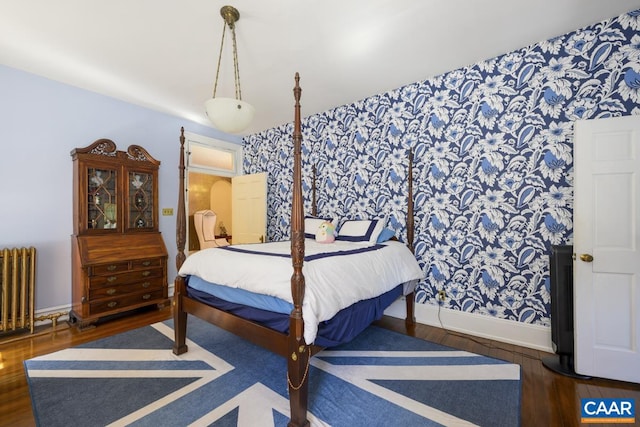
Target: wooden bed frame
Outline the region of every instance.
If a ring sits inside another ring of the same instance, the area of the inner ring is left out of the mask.
[[[173,299],[173,312],[175,328],[175,339],[173,352],[178,355],[187,352],[186,340],[187,314],[192,314],[271,351],[286,357],[288,361],[287,374],[291,415],[288,427],[310,426],[307,415],[309,359],[322,348],[305,343],[303,336],[302,304],[305,291],[305,281],[302,271],[305,250],[304,239],[304,219],[301,177],[301,131],[299,74],[296,72],[294,92],[295,104],[293,141],[294,145],[294,176],[291,219],[291,253],[293,269],[291,280],[291,289],[294,308],[290,315],[290,327],[288,336],[276,331],[187,297],[185,279],[179,275],[175,278],[175,287]],[[184,148],[184,127],[180,135],[179,191],[176,236],[177,247],[176,266],[178,271],[185,260],[186,225],[184,179],[185,175]],[[407,227],[407,240],[409,248],[413,251],[413,237],[414,229],[412,183],[412,152],[409,156]],[[406,296],[407,317],[405,321],[408,329],[412,330],[415,325],[414,310],[414,293]],[[315,199],[315,186],[313,191]],[[313,209],[315,214],[315,201]]]

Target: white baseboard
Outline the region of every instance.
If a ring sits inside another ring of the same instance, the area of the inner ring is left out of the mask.
[[[67,321],[69,318],[68,314],[71,309],[71,305],[51,307],[35,311],[34,316],[35,319],[42,318],[42,320],[36,320],[34,323],[35,326],[39,326],[48,324],[53,322],[54,317],[56,322],[61,321]]]
[[[442,327],[449,330],[538,350],[553,353],[550,327],[529,324],[470,313],[441,308],[438,317],[438,310],[439,306],[435,305],[415,303],[415,321],[429,326]],[[386,315],[402,319],[406,318],[406,303],[404,298],[395,301],[385,312]]]

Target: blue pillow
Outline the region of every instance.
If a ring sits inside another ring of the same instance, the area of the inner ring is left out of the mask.
[[[379,235],[377,239],[376,243],[382,243],[388,240],[389,240],[395,236],[395,234],[394,230],[388,228],[384,228]]]

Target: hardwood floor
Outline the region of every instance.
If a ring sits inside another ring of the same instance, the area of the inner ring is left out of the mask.
[[[70,327],[66,322],[59,324],[55,332],[50,333],[43,331],[41,335],[14,340],[9,337],[0,340],[0,427],[28,427],[36,425],[33,415],[23,362],[34,357],[50,353],[87,342],[171,318],[171,309],[169,305],[161,310],[147,310],[130,316],[122,317],[98,324],[95,328],[79,331],[74,327]]]
[[[541,360],[550,353],[465,335],[439,328],[417,324],[413,336],[450,347],[496,358],[520,365],[522,382],[521,405],[521,426],[526,427],[565,427],[580,426],[580,398],[634,398],[637,405],[640,400],[640,384],[594,378],[586,380],[576,379],[558,374],[544,367]],[[406,332],[403,320],[388,317],[384,317],[377,325],[401,332]],[[636,425],[640,425],[640,417],[636,416]]]
[[[411,335],[454,348],[497,358],[522,365],[522,385],[521,418],[523,427],[557,426],[561,427],[580,426],[580,398],[604,397],[615,398],[634,398],[640,405],[640,385],[603,379],[579,380],[556,374],[543,366],[540,359],[549,353],[479,338],[466,336],[438,328],[418,324]],[[65,323],[59,324],[55,332],[43,331],[38,335],[18,339],[9,337],[0,339],[0,426],[35,426],[28,389],[22,361],[38,356],[170,318],[171,312],[169,307],[161,310],[151,310],[102,323],[95,328],[81,332]],[[403,320],[385,317],[377,325],[406,334]]]

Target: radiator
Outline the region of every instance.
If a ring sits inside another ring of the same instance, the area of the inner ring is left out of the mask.
[[[0,251],[0,282],[1,286],[0,303],[0,334],[26,329],[33,333],[34,327],[35,268],[36,248],[29,248],[5,248]]]

